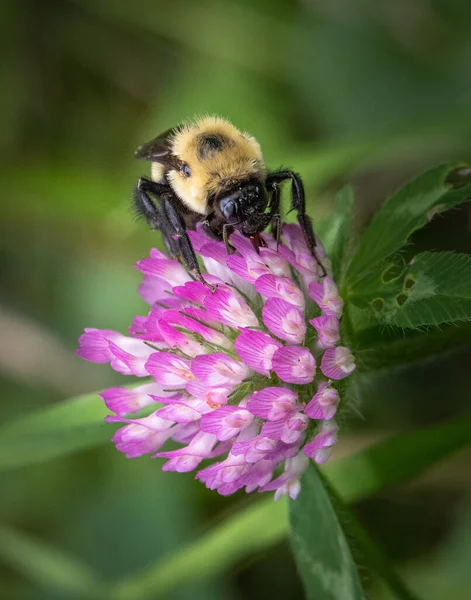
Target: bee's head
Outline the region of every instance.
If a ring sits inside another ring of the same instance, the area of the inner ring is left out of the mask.
[[[224,219],[229,223],[236,224],[248,220],[254,215],[265,211],[268,203],[268,197],[266,189],[263,183],[258,179],[250,179],[238,183],[228,188],[221,191],[216,198],[216,210],[220,212]]]
[[[265,166],[258,141],[237,129],[228,122],[216,117],[208,117],[183,127],[176,132],[171,141],[171,147],[173,154],[178,160],[179,167],[169,173],[169,179],[173,188],[187,206],[199,213],[204,214],[211,210],[217,210],[225,219],[235,222],[254,206],[256,210],[263,210],[267,205],[266,192],[262,183],[265,177]]]

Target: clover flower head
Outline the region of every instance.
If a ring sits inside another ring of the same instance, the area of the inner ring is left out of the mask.
[[[86,329],[80,340],[79,356],[94,362],[109,362],[113,369],[125,375],[152,378],[136,388],[113,387],[100,394],[112,414],[105,420],[123,425],[111,439],[128,458],[150,455],[167,459],[163,466],[164,471],[188,472],[197,469],[196,478],[225,496],[243,488],[247,491],[275,491],[275,499],[285,493],[294,499],[300,491],[300,477],[312,459],[319,464],[326,461],[337,438],[336,412],[341,401],[339,381],[349,376],[355,368],[354,358],[348,347],[340,345],[339,323],[344,305],[331,274],[330,264],[319,241],[315,251],[328,275],[308,250],[299,227],[295,225],[283,225],[283,242],[278,245],[272,236],[263,234],[265,246],[255,250],[250,240],[235,231],[230,240],[236,251],[228,256],[223,243],[209,239],[201,230],[189,232],[192,242],[206,269],[204,276],[213,289],[192,278],[181,264],[155,249],[135,266],[145,275],[138,292],[151,305],[147,316],[136,316],[126,336],[111,330]],[[176,449],[164,449],[170,439],[181,446]]]

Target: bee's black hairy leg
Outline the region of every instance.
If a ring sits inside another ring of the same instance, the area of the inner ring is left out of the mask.
[[[277,251],[279,246],[281,235],[281,226],[280,203],[280,188],[279,183],[273,182],[271,188],[271,194],[269,208],[269,212],[271,219],[271,234],[275,237],[276,241],[276,245]]]
[[[273,218],[272,223],[272,234],[274,235],[276,242],[276,250],[278,251],[279,246],[281,237],[281,216],[278,214]]]
[[[134,202],[137,212],[146,219],[150,226],[161,231],[166,248],[170,256],[183,259],[186,266],[195,278],[215,292],[215,287],[207,283],[201,273],[193,247],[189,238],[184,220],[175,208],[174,193],[170,186],[152,181],[145,178],[140,178],[135,189]],[[158,207],[149,194],[155,196]]]
[[[217,231],[211,226],[211,222],[215,219],[215,212],[211,212],[201,223],[204,232],[210,237],[218,241],[223,241],[223,237],[221,233]]]
[[[269,190],[273,189],[273,184],[278,184],[286,180],[291,180],[291,205],[293,210],[296,210],[298,222],[303,232],[305,240],[312,254],[322,269],[324,278],[327,274],[326,270],[316,253],[316,242],[312,223],[310,217],[306,214],[305,209],[306,208],[304,186],[302,180],[299,175],[290,170],[282,170],[268,175],[266,185]]]
[[[189,271],[193,274],[195,278],[209,288],[212,292],[216,291],[216,287],[208,283],[204,278],[200,270],[197,258],[190,239],[188,235],[185,223],[182,217],[177,211],[173,203],[168,197],[164,197],[162,203],[162,211],[167,219],[172,229],[172,237],[176,242],[180,253]]]
[[[231,225],[227,223],[223,225],[223,234],[222,234],[227,254],[233,254],[236,250],[232,244],[230,244],[229,237],[233,232],[235,228]]]
[[[170,232],[171,228],[162,211],[158,208],[153,200],[149,195],[149,191],[155,193],[155,187],[154,183],[144,178],[140,178],[134,189],[133,201],[134,209],[138,217],[143,217],[152,229],[161,231],[165,247],[170,257],[174,258],[178,256],[178,250]]]

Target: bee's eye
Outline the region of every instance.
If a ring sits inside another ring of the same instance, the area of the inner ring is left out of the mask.
[[[187,164],[183,164],[180,169],[180,171],[185,178],[186,178],[190,177],[191,173],[191,169],[190,168]]]

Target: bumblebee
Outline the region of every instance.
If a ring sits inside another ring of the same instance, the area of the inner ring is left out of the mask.
[[[278,242],[281,228],[280,205],[280,184],[286,180],[291,180],[291,208],[297,212],[297,218],[308,246],[314,256],[316,243],[311,221],[305,212],[305,194],[301,178],[291,170],[267,171],[260,146],[254,137],[239,130],[228,121],[218,117],[208,116],[168,130],[136,150],[136,158],[151,161],[151,178],[140,177],[134,191],[134,203],[137,214],[146,219],[151,228],[161,231],[165,245],[170,255],[183,260],[196,278],[207,285],[201,273],[187,230],[196,228],[197,223],[201,223],[203,229],[211,238],[224,241],[228,253],[233,251],[228,238],[235,229],[250,239],[255,248],[265,245],[260,233],[270,225]]]

